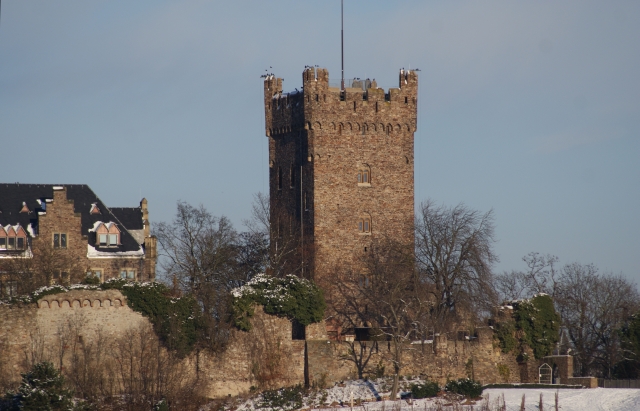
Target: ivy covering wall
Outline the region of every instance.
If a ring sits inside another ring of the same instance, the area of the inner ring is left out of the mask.
[[[205,326],[200,309],[195,300],[191,296],[173,297],[168,287],[162,283],[156,282],[132,282],[122,279],[113,279],[96,284],[95,280],[89,277],[87,283],[68,286],[57,285],[42,287],[29,295],[17,297],[5,301],[5,303],[34,303],[45,296],[67,292],[73,290],[118,290],[125,296],[128,306],[133,310],[140,313],[149,319],[158,337],[167,348],[174,351],[180,356],[185,356],[193,350],[197,341],[199,333]]]
[[[244,286],[232,290],[233,300],[233,323],[240,330],[247,331],[251,329],[250,319],[254,314],[254,305],[262,305],[266,313],[294,320],[305,326],[322,320],[324,315],[325,303],[322,291],[313,282],[291,275],[281,278],[271,277],[260,273]]]
[[[560,324],[560,316],[555,310],[552,298],[545,294],[539,294],[530,299],[513,301],[507,306],[513,309],[512,318],[495,324],[497,343],[505,354],[517,349],[523,352],[526,345],[531,348],[536,360],[551,354],[558,340]]]

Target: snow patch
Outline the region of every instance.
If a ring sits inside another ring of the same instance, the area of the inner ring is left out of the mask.
[[[127,256],[132,257],[144,257],[144,251],[141,246],[137,251],[125,251],[105,252],[96,250],[96,248],[90,245],[87,245],[88,249],[87,256],[89,258],[110,258]]]

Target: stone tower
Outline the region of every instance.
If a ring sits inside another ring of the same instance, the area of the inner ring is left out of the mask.
[[[349,80],[343,91],[337,82],[330,82],[328,70],[320,68],[306,68],[303,73],[303,89],[283,94],[282,79],[269,74],[264,82],[265,130],[269,140],[270,194],[272,245],[279,252],[294,243],[290,255],[285,257],[289,264],[287,270],[320,283],[337,264],[354,264],[362,252],[366,252],[374,241],[385,236],[412,244],[414,215],[414,133],[417,127],[417,94],[418,80],[416,71],[400,70],[398,87],[385,91],[369,80]]]

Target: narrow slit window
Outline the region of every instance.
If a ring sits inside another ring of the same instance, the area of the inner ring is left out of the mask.
[[[295,169],[294,165],[291,165],[290,172],[290,188],[294,188],[295,186]]]

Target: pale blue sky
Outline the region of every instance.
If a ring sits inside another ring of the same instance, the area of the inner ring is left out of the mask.
[[[564,1],[345,1],[345,72],[347,77],[375,77],[382,88],[396,87],[398,68],[420,68],[418,131],[415,136],[416,203],[427,198],[450,205],[462,202],[475,209],[496,211],[498,271],[524,268],[520,258],[531,251],[555,254],[565,263],[579,260],[640,281],[640,2]],[[148,198],[152,222],[172,219],[177,199],[204,205],[214,214],[229,216],[239,229],[249,215],[252,193],[267,190],[267,156],[260,76],[270,65],[288,89],[300,88],[304,64],[326,66],[332,78],[340,78],[340,9],[338,0],[240,1],[43,1],[3,0],[0,24],[0,151],[3,182],[44,183],[87,183],[109,206],[134,206],[143,195]]]

